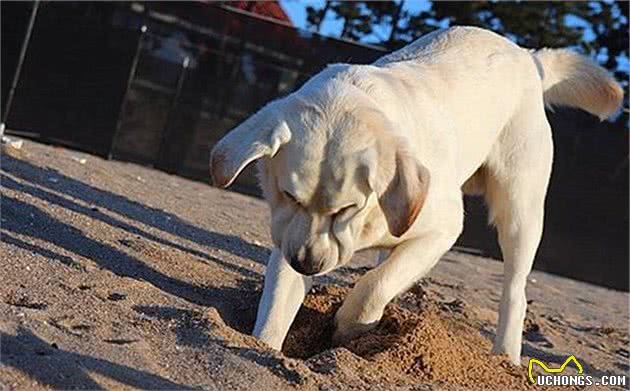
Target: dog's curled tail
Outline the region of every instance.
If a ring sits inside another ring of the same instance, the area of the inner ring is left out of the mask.
[[[549,107],[558,106],[565,106],[579,108],[597,116],[602,120],[609,117],[617,111],[623,100],[623,91],[619,84],[609,75],[607,71],[589,59],[583,56],[565,49],[543,49],[533,53],[542,79],[545,105]]]

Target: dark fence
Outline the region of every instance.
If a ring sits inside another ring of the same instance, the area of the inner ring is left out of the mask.
[[[3,120],[12,133],[85,150],[102,156],[144,164],[172,173],[203,181],[208,181],[208,157],[211,146],[229,130],[269,100],[295,90],[309,77],[331,62],[368,63],[383,54],[379,49],[327,38],[222,6],[198,2],[148,3],[46,2],[39,5],[12,101],[8,99],[31,16],[33,3],[1,2],[2,20],[2,106]],[[537,268],[620,289],[628,289],[628,131],[622,127],[600,122],[582,112],[562,111],[549,117],[555,129],[556,158],[548,202],[545,236],[536,263]],[[468,199],[467,204],[468,219],[459,246],[490,255],[499,256],[493,232],[485,226],[485,211],[478,199]],[[236,190],[258,195],[251,167],[238,179]]]
[[[6,117],[2,119],[9,127],[50,142],[58,142],[88,150],[103,155],[110,149],[112,130],[115,126],[134,49],[137,32],[131,30],[111,28],[109,21],[116,8],[104,3],[40,3],[15,93]],[[4,81],[14,74],[10,70],[18,65],[14,57],[16,44],[15,40],[22,29],[23,16],[13,21],[12,15],[24,15],[23,9],[31,7],[36,3],[22,3],[2,2],[2,51],[3,97],[7,94]],[[11,51],[5,55],[5,43]],[[23,40],[16,39],[21,45]]]

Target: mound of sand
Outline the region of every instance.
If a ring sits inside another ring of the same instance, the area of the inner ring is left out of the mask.
[[[436,302],[424,299],[414,312],[393,303],[387,307],[383,318],[375,330],[337,347],[332,347],[330,343],[333,330],[334,315],[348,289],[332,286],[315,288],[307,297],[286,339],[282,352],[287,356],[306,360],[306,364],[317,373],[335,373],[342,376],[361,376],[364,381],[377,384],[382,383],[402,386],[416,384],[436,384],[471,389],[523,390],[532,388],[528,382],[525,368],[515,367],[504,356],[489,355],[491,342],[480,334],[479,330],[473,327],[462,314],[458,315]],[[423,295],[422,290],[417,286],[410,294]]]

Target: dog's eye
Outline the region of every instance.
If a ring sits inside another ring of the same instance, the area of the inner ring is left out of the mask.
[[[352,208],[356,207],[358,205],[354,204],[351,204],[353,205],[349,205],[338,210],[334,215],[336,217],[340,216],[344,213]]]
[[[299,205],[300,204],[296,198],[290,193],[286,191],[283,191],[284,196],[288,198],[288,199],[294,203]]]

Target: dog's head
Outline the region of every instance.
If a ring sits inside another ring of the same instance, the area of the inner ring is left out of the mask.
[[[428,190],[429,172],[407,150],[402,142],[395,137],[394,124],[368,99],[357,92],[341,96],[332,92],[328,96],[294,95],[271,103],[226,135],[213,149],[210,164],[212,178],[216,186],[228,187],[247,164],[258,159],[261,184],[265,196],[271,207],[273,241],[296,271],[306,275],[322,274],[348,262],[355,251],[388,236],[400,237],[411,227],[421,210]]]

